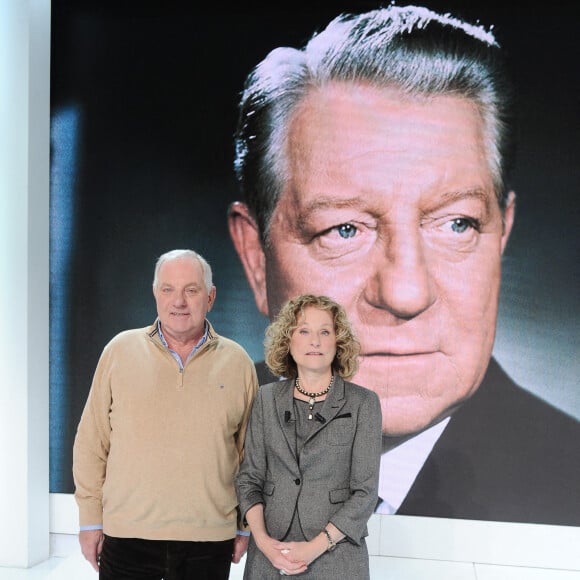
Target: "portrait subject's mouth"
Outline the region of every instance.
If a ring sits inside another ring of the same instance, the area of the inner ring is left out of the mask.
[[[432,377],[446,367],[446,360],[442,352],[434,350],[422,350],[404,351],[392,350],[364,352],[360,355],[361,365],[359,371],[365,375],[369,373],[374,376],[375,381],[381,383],[387,378],[401,384],[409,382],[409,386],[423,383],[428,377]]]
[[[421,357],[438,354],[439,351],[419,351],[399,352],[395,351],[373,352],[365,352],[360,355],[362,358],[381,357],[385,357],[391,359],[405,359],[417,357]]]
[[[445,338],[434,324],[424,322],[420,324],[407,325],[403,328],[385,328],[381,329],[364,325],[359,331],[361,347],[360,356],[364,358],[383,358],[397,360],[402,360],[439,354],[443,354],[442,349],[445,343]]]

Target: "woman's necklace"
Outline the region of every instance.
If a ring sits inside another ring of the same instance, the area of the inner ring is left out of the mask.
[[[310,398],[308,402],[309,408],[309,412],[308,419],[311,420],[313,419],[313,411],[316,398],[324,395],[328,393],[333,384],[334,379],[334,375],[333,375],[328,386],[324,390],[317,393],[311,393],[307,392],[301,387],[299,377],[296,377],[295,382],[295,386],[299,393]]]

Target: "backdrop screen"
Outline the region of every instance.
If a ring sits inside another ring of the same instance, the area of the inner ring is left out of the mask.
[[[299,46],[338,13],[377,7],[369,2],[310,3],[308,9],[295,2],[273,10],[196,11],[176,3],[133,3],[52,1],[51,97],[50,492],[72,493],[72,443],[97,362],[104,345],[120,330],[149,325],[157,316],[150,286],[156,257],[173,248],[191,248],[201,253],[213,267],[218,298],[209,318],[218,332],[241,343],[257,363],[263,358],[263,333],[268,321],[258,310],[227,229],[227,205],[241,197],[233,174],[233,136],[237,115],[237,103],[246,75],[274,46]],[[572,417],[577,424],[580,416],[578,311],[580,262],[578,250],[580,90],[573,10],[564,3],[540,9],[489,6],[488,2],[427,2],[427,6],[491,26],[508,54],[519,94],[518,150],[513,184],[518,196],[515,225],[504,256],[499,316],[494,357],[516,384]],[[544,523],[544,518],[526,507],[517,520]],[[569,507],[580,521],[580,504]]]

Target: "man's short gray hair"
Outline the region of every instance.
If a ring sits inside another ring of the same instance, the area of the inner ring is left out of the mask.
[[[185,249],[175,249],[162,254],[158,259],[155,266],[153,284],[153,290],[156,290],[158,285],[158,274],[161,267],[166,262],[178,259],[188,259],[194,262],[198,262],[202,268],[204,283],[208,293],[211,291],[213,285],[212,278],[212,271],[208,262],[199,254],[193,250]]]

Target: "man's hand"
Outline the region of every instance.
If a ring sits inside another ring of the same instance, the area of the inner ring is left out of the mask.
[[[104,535],[102,530],[86,530],[84,531],[80,531],[79,536],[79,540],[82,554],[98,573],[99,570],[98,560],[102,550]]]
[[[247,551],[249,542],[249,536],[237,534],[234,540],[232,559],[232,563],[239,563],[241,559]]]

